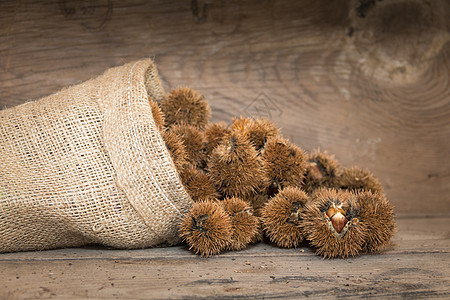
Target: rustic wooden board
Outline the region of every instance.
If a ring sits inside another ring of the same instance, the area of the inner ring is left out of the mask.
[[[260,243],[242,251],[225,253],[214,257],[204,258],[193,255],[184,246],[176,247],[126,251],[92,247],[88,248],[5,254],[0,254],[0,299],[47,298],[118,298],[143,299],[238,298],[260,299],[308,297],[312,298],[361,297],[425,299],[450,298],[450,230],[448,225],[450,216],[435,217],[403,217],[398,220],[399,231],[388,250],[378,255],[364,255],[356,258],[325,260],[317,256],[307,247],[296,249],[280,249],[268,244]]]
[[[200,90],[211,103],[214,121],[229,121],[233,116],[252,115],[268,117],[283,129],[283,134],[308,150],[319,147],[333,153],[346,166],[354,164],[369,168],[380,178],[397,211],[420,213],[450,211],[450,164],[450,91],[449,87],[450,51],[450,1],[401,0],[379,1],[365,12],[365,18],[358,17],[357,1],[206,1],[147,1],[141,0],[119,1],[107,0],[73,1],[9,1],[0,1],[0,107],[8,107],[47,95],[67,86],[81,82],[99,74],[108,68],[148,56],[156,60],[166,87],[187,85]]]

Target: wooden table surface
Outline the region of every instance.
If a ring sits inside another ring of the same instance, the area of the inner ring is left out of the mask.
[[[307,247],[292,249],[281,249],[266,243],[256,244],[243,251],[225,253],[207,259],[190,253],[184,246],[138,250],[118,250],[94,247],[22,253],[0,254],[0,299],[64,299],[82,298],[153,299],[234,298],[262,299],[285,298],[335,298],[339,297],[360,298],[400,298],[417,299],[450,298],[450,216],[403,216],[398,218],[398,231],[391,246],[384,253],[376,255],[365,255],[354,258],[328,260],[317,256]]]

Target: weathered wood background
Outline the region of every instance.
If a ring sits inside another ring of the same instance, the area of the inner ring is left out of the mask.
[[[283,134],[307,150],[319,147],[335,154],[342,164],[348,166],[355,164],[371,169],[381,180],[398,213],[448,213],[450,209],[450,101],[449,79],[450,59],[450,1],[394,0],[378,2],[366,10],[357,10],[358,1],[188,1],[102,0],[68,1],[11,1],[0,1],[0,107],[9,107],[50,94],[66,86],[76,84],[102,73],[107,68],[145,57],[152,57],[157,63],[166,88],[188,85],[201,91],[211,103],[214,121],[229,121],[233,116],[252,115],[268,117],[283,129]]]

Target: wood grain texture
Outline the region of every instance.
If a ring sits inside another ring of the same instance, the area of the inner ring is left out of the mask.
[[[261,243],[243,251],[225,253],[216,257],[204,258],[193,255],[185,247],[160,248],[128,251],[99,248],[65,249],[50,251],[0,254],[0,299],[50,299],[99,298],[140,299],[197,299],[206,298],[235,299],[313,298],[317,299],[342,297],[351,298],[388,298],[429,299],[450,297],[450,245],[449,216],[419,217],[403,217],[398,220],[399,230],[390,248],[381,255],[364,255],[357,258],[326,260],[314,255],[310,248],[284,249]]]
[[[66,86],[76,84],[102,73],[107,68],[145,57],[152,57],[157,63],[166,88],[187,85],[200,90],[211,103],[214,121],[230,121],[232,117],[249,114],[268,117],[283,129],[284,135],[307,150],[320,147],[334,154],[345,167],[355,164],[371,169],[382,182],[397,211],[421,213],[450,211],[450,99],[449,80],[450,58],[450,3],[445,0],[395,0],[378,2],[366,11],[365,18],[358,17],[357,9],[358,1],[199,1],[147,1],[141,0],[119,1],[108,0],[76,1],[10,1],[0,1],[0,106],[8,107],[50,94]]]

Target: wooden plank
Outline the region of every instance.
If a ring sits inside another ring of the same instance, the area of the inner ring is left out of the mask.
[[[129,298],[136,299],[241,298],[262,299],[307,297],[311,298],[362,297],[426,299],[450,297],[450,230],[447,225],[450,220],[448,216],[432,218],[400,218],[398,222],[399,230],[390,249],[379,255],[364,255],[357,258],[326,260],[314,255],[310,248],[280,249],[268,244],[261,243],[242,251],[225,253],[214,257],[204,258],[191,254],[184,246],[128,251],[99,248],[66,249],[49,251],[5,254],[0,255],[0,299],[37,298]]]
[[[210,102],[213,110],[213,121],[229,120],[235,116],[250,114],[268,117],[283,129],[283,134],[307,150],[319,147],[333,153],[346,166],[356,164],[370,169],[379,177],[398,212],[413,213],[433,213],[450,210],[450,202],[442,199],[450,193],[450,121],[450,90],[448,86],[450,65],[450,1],[401,0],[379,1],[365,12],[365,18],[358,17],[357,1],[255,1],[150,1],[138,0],[120,1],[106,0],[84,1],[0,1],[0,106],[11,106],[47,95],[67,86],[81,82],[99,74],[107,68],[144,57],[152,57],[157,61],[166,88],[187,85],[200,90]]]

